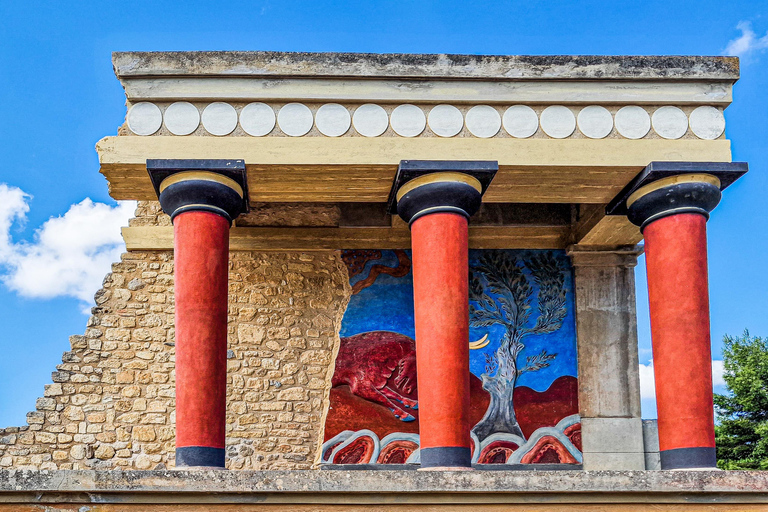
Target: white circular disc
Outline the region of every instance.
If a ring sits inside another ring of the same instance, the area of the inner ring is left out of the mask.
[[[289,103],[282,107],[278,113],[277,118],[277,122],[281,130],[287,135],[295,137],[303,136],[310,131],[313,125],[313,116],[311,111],[306,105],[299,103]]]
[[[466,114],[466,118],[465,122],[468,130],[475,136],[481,138],[489,138],[495,136],[501,128],[501,117],[496,109],[487,105],[478,105],[471,108]]]
[[[164,120],[166,128],[174,135],[188,135],[194,132],[198,127],[200,123],[200,115],[198,110],[195,106],[188,102],[181,101],[173,103],[166,108],[164,115]]]
[[[137,135],[147,136],[153,134],[158,131],[162,124],[162,114],[159,108],[155,104],[148,102],[142,102],[134,104],[129,110],[127,117],[127,123],[130,130]]]
[[[542,130],[550,137],[560,139],[568,137],[573,133],[576,127],[576,119],[572,111],[567,107],[560,105],[552,105],[543,110],[540,117],[540,122]]]
[[[405,137],[415,137],[421,134],[424,130],[426,126],[426,117],[420,108],[411,104],[404,104],[397,107],[392,111],[390,123],[394,131],[399,135]]]
[[[586,137],[594,139],[601,139],[609,135],[613,127],[613,118],[610,112],[602,106],[593,105],[583,108],[579,113],[577,119],[579,129]]]
[[[258,102],[254,102],[247,105],[243,108],[240,114],[240,125],[246,133],[252,136],[264,136],[270,133],[274,128],[276,122],[276,118],[273,108],[266,104]]]
[[[444,104],[433,107],[430,111],[428,117],[428,123],[431,130],[437,135],[441,137],[452,137],[458,134],[463,127],[464,123],[463,116],[459,109],[451,105]]]
[[[354,112],[352,121],[356,131],[366,137],[376,137],[381,135],[385,132],[389,125],[389,118],[387,113],[381,106],[374,104],[365,104],[358,107]]]
[[[502,119],[504,128],[511,136],[518,138],[527,138],[535,134],[539,126],[539,121],[536,112],[531,108],[525,105],[516,105],[507,109],[504,114]]]
[[[614,120],[617,131],[624,137],[630,139],[638,139],[642,138],[649,132],[651,125],[650,117],[643,107],[635,106],[625,106],[618,110]]]
[[[351,122],[351,117],[347,109],[343,105],[332,103],[321,105],[317,111],[315,117],[315,122],[319,131],[323,134],[330,137],[337,137],[343,135],[349,130]]]
[[[691,112],[689,120],[691,130],[696,136],[702,139],[711,140],[717,139],[723,134],[725,127],[725,121],[723,113],[717,108],[710,106],[701,106]]]
[[[686,133],[688,128],[688,119],[685,113],[677,107],[671,106],[663,106],[656,110],[652,116],[652,125],[657,134],[666,139],[678,139]]]
[[[227,103],[221,102],[215,102],[210,104],[204,109],[201,117],[204,128],[213,135],[220,136],[224,136],[230,134],[237,127],[238,117],[235,108]]]

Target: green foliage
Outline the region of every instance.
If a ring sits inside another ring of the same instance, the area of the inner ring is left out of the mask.
[[[723,352],[724,356],[724,379],[730,394],[726,395],[715,394],[714,399],[718,422],[715,429],[716,437],[718,466],[722,469],[768,469],[768,339],[750,336],[747,330],[741,337],[725,336]]]

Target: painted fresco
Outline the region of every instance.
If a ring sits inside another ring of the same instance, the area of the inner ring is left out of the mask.
[[[473,463],[519,464],[534,463],[581,463],[581,437],[577,398],[577,369],[572,268],[563,250],[473,250],[469,252],[470,346],[470,408]],[[349,271],[352,296],[342,321],[341,342],[332,383],[322,454],[322,463],[418,463],[418,405],[412,281],[410,250],[354,250],[341,253]]]

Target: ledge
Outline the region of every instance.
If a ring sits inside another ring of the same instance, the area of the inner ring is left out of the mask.
[[[310,53],[275,52],[114,52],[112,60],[117,77],[156,76],[181,76],[185,75],[212,76],[369,77],[487,79],[517,80],[532,79],[637,79],[720,80],[735,82],[739,77],[739,59],[734,57],[685,56],[524,56],[421,54]]]
[[[768,472],[616,471],[612,472],[554,471],[482,471],[466,472],[360,471],[54,471],[11,470],[0,472],[0,510],[17,510],[2,507],[12,503],[129,503],[200,504],[205,503],[274,504],[281,503],[328,504],[441,503],[483,504],[494,503],[518,504],[529,503],[564,504],[678,503],[768,504]],[[738,510],[752,510],[741,506]]]

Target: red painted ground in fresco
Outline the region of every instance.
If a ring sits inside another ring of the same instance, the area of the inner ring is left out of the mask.
[[[538,428],[555,426],[561,419],[574,414],[578,414],[578,382],[576,378],[571,376],[563,376],[556,379],[547,391],[539,393],[527,387],[517,387],[514,394],[515,410],[518,422],[527,439]]]
[[[415,342],[406,336],[388,331],[374,331],[343,338],[337,358],[330,398],[330,409],[326,420],[325,441],[345,430],[357,431],[364,429],[372,430],[381,438],[393,432],[418,433],[418,410],[402,404],[413,405],[417,399],[415,353]],[[540,393],[523,386],[515,389],[515,409],[518,421],[525,436],[529,437],[537,428],[554,426],[564,417],[578,413],[578,395],[577,378],[564,375],[555,380],[547,391]],[[482,387],[480,379],[471,374],[470,385],[470,424],[474,425],[482,418],[489,404],[489,395]],[[416,421],[401,421],[395,414],[404,418],[414,417]]]

